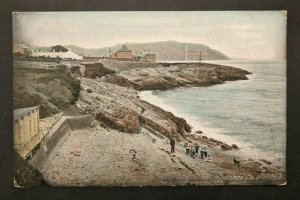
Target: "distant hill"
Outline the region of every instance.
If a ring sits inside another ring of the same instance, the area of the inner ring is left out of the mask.
[[[190,43],[185,43],[174,41],[166,41],[162,42],[138,43],[124,43],[134,52],[132,53],[141,52],[148,49],[152,52],[157,54],[157,61],[184,61],[186,52],[185,48],[187,45],[188,53],[188,60],[199,60],[199,55],[201,51],[201,56],[203,60],[216,60],[231,59],[224,54],[214,49],[212,49],[208,46],[202,44]],[[108,47],[99,48],[93,49],[87,49],[73,45],[63,45],[64,47],[69,48],[81,55],[88,56],[101,56],[108,55],[109,49],[114,52],[120,49],[122,44],[118,44]]]

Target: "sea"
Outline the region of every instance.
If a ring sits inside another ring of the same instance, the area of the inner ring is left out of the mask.
[[[241,149],[234,153],[243,158],[265,159],[282,166],[285,166],[286,145],[286,60],[274,61],[242,60],[219,60],[217,61],[206,61],[204,62],[231,66],[247,70],[253,74],[247,76],[249,80],[228,81],[222,84],[205,87],[184,87],[162,91],[158,90],[154,91],[145,91],[140,93],[141,98],[170,112],[179,117],[183,117],[192,127],[192,133],[199,130],[203,131],[203,135],[220,140],[230,145],[235,144]]]

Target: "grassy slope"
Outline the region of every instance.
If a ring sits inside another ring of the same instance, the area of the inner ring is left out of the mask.
[[[66,109],[77,100],[80,90],[80,81],[72,77],[70,73],[65,70],[61,69],[55,70],[39,69],[23,68],[17,67],[19,68],[14,68],[14,109],[33,106],[40,106],[40,114],[41,118],[46,117],[58,112],[61,109]]]

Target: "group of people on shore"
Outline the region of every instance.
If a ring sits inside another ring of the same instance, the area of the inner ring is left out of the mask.
[[[190,140],[189,142],[184,144],[185,150],[185,155],[191,156],[193,158],[200,157],[200,159],[204,159],[204,161],[208,162],[212,162],[211,158],[210,160],[210,155],[209,155],[206,147],[204,146],[201,147],[196,141],[196,143],[192,143]]]
[[[200,157],[200,159],[204,159],[205,162],[213,162],[210,157],[210,155],[209,155],[206,147],[204,146],[201,147],[197,142],[193,143],[192,142],[191,140],[183,145],[185,149],[185,155],[190,156],[195,159],[196,157]],[[171,149],[171,153],[175,153],[175,141],[172,137],[170,140]]]

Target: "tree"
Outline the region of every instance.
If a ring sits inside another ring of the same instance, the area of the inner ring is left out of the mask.
[[[57,46],[53,46],[50,48],[56,52],[67,52],[68,50],[68,49],[60,45],[55,45]]]

